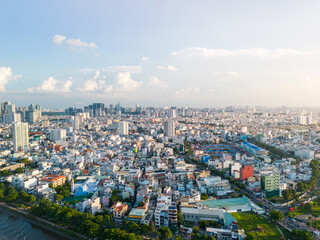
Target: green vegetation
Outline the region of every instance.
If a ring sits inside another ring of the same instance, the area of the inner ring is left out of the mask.
[[[159,229],[158,233],[159,239],[163,240],[167,240],[171,238],[172,238],[172,233],[170,229],[164,226],[163,226]]]
[[[305,231],[294,229],[292,232],[292,239],[295,240],[312,240],[314,239],[312,234],[310,232],[306,231]]]
[[[314,216],[320,216],[320,197],[311,202],[307,203],[303,206],[301,205],[297,207],[294,211],[291,211],[287,212],[287,214],[288,216],[293,218],[299,215],[304,214],[311,214]]]
[[[221,223],[220,225],[217,221],[212,220],[210,221],[204,220],[200,220],[199,223],[200,229],[201,227],[204,231],[206,227],[220,228],[221,227]]]
[[[270,211],[270,219],[274,221],[282,221],[284,218],[283,214],[279,211],[275,210],[271,210],[273,211]]]
[[[5,177],[16,174],[21,173],[23,173],[24,169],[25,168],[17,168],[17,169],[13,171],[3,170],[5,171],[0,171],[0,177]]]
[[[119,227],[116,223],[112,221],[112,215],[110,215],[105,212],[94,216],[90,213],[83,213],[71,208],[60,206],[56,204],[52,204],[48,199],[42,199],[37,206],[35,203],[30,209],[30,213],[36,216],[43,218],[60,225],[65,226],[81,234],[85,235],[89,237],[96,237],[99,239],[131,239],[135,240],[141,239],[140,234],[144,233],[148,233],[149,228],[144,227],[137,224],[133,222],[126,221],[120,226],[120,229],[114,229]],[[114,234],[118,234],[116,238]],[[114,236],[111,238],[109,237]]]
[[[142,235],[146,236],[150,233],[155,233],[155,229],[153,224],[147,225],[140,225],[134,222],[126,221],[120,226],[114,221],[112,221],[112,215],[105,211],[101,213],[97,213],[94,217],[91,213],[82,213],[75,209],[69,208],[66,206],[61,206],[55,203],[52,204],[48,199],[42,199],[36,204],[36,196],[30,195],[23,191],[19,192],[13,187],[0,182],[0,200],[10,204],[10,205],[17,206],[24,209],[28,205],[32,205],[27,211],[32,215],[25,215],[28,217],[41,222],[40,219],[35,218],[34,216],[39,217],[63,227],[62,231],[69,235],[75,235],[75,233],[69,232],[68,229],[91,238],[102,239],[112,239],[125,240],[129,239],[134,240],[140,240]],[[68,183],[66,186],[57,188],[60,193],[64,194],[64,190],[68,189]],[[57,194],[56,199],[62,199],[63,195]],[[163,236],[167,236],[167,229],[165,232],[161,233]],[[52,228],[56,228],[53,224]]]
[[[200,235],[199,231],[200,231],[199,227],[195,226],[194,228],[193,226],[193,231],[192,233],[191,240],[215,240],[216,238],[212,236],[207,236],[206,234]]]
[[[178,220],[178,226],[183,225],[184,221],[184,218],[180,209],[177,214]]]
[[[110,199],[109,206],[110,208],[115,202],[120,201],[130,203],[131,203],[133,199],[131,197],[126,199],[123,199],[120,194],[122,192],[118,190],[113,190],[112,193],[112,195]]]
[[[23,163],[24,163],[26,168],[29,168],[34,169],[38,167],[37,163],[33,163],[35,162],[29,160],[26,158],[22,159],[21,159],[16,162]]]
[[[201,200],[207,200],[208,198],[208,194],[206,193],[202,193],[201,196]]]
[[[14,187],[6,185],[7,184],[1,183],[0,184],[0,201],[3,201],[7,203],[15,203],[18,205],[28,205],[36,201],[36,197],[34,195],[30,195],[23,191],[17,192],[17,191]]]
[[[300,192],[304,192],[309,191],[315,188],[317,185],[319,178],[320,174],[319,169],[319,160],[313,159],[310,164],[310,168],[312,168],[312,176],[310,180],[308,181],[303,182],[299,182],[297,185],[297,190]]]
[[[296,195],[296,190],[294,189],[290,189],[286,190],[283,190],[282,193],[283,199],[287,202],[296,198],[297,194]]]
[[[277,240],[281,239],[282,235],[281,234],[274,223],[269,222],[268,220],[257,214],[251,213],[231,213],[232,216],[237,220],[240,227],[245,230],[246,236],[247,234],[248,239],[252,239],[273,240]]]

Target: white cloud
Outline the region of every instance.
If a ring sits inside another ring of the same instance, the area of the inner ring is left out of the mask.
[[[66,40],[66,43],[71,47],[75,47],[82,48],[84,47],[97,48],[96,44],[93,42],[89,43],[84,41],[82,41],[79,39],[70,39]]]
[[[59,35],[55,35],[53,38],[53,43],[57,45],[61,45],[64,41],[66,38],[65,36]]]
[[[47,78],[49,79],[44,80],[40,86],[35,88],[28,88],[27,90],[30,92],[40,92],[49,93],[66,93],[71,92],[72,81],[71,79],[64,82],[62,81],[56,80],[55,78],[51,77]]]
[[[102,71],[109,72],[121,72],[138,73],[142,73],[142,66],[108,66],[110,67],[103,68]]]
[[[62,88],[62,92],[71,92],[71,89],[70,89],[72,86],[73,82],[71,80],[67,80],[67,81],[63,83]]]
[[[102,90],[105,88],[105,80],[99,80],[100,76],[100,72],[98,69],[95,73],[95,76],[91,79],[87,80],[84,85],[80,90],[86,92],[92,92]]]
[[[158,79],[158,78],[154,76],[153,75],[150,79],[149,83],[152,88],[156,89],[163,88],[167,87],[167,84],[164,82]]]
[[[17,75],[13,75],[10,67],[0,67],[0,90],[1,92],[5,91],[5,86],[12,80],[16,80],[22,77],[22,75],[21,74]]]
[[[171,65],[166,65],[168,66],[158,66],[157,68],[160,70],[174,71],[178,71],[178,68],[175,67]]]
[[[119,90],[121,92],[131,92],[136,90],[140,88],[143,84],[141,81],[136,81],[132,79],[130,73],[128,72],[124,73],[120,72],[117,76],[117,78],[116,82],[119,87],[118,91]]]
[[[213,73],[212,76],[215,77],[237,77],[241,75],[237,72],[229,71],[230,72],[225,72]]]
[[[192,47],[173,52],[171,55],[175,56],[184,57],[192,57],[196,56],[203,57],[217,57],[240,56],[249,56],[261,58],[273,58],[285,56],[303,55],[307,55],[320,54],[320,51],[300,51],[293,49],[276,49],[272,50],[263,48],[241,49],[234,50],[220,49],[213,49],[202,47]]]
[[[111,85],[107,87],[106,87],[104,91],[106,93],[111,93],[113,90],[113,86]]]
[[[65,43],[72,49],[92,48],[97,48],[97,45],[93,42],[90,43],[85,41],[81,41],[80,39],[67,39],[67,37],[60,35],[55,35],[52,40],[54,44],[59,45],[63,45],[61,44]]]
[[[142,57],[143,62],[144,61],[148,61],[148,58],[146,57]]]

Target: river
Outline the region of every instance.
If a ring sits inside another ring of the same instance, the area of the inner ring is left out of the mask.
[[[38,226],[30,222],[26,219],[20,216],[11,214],[12,213],[0,209],[0,240],[62,240],[66,239],[54,233]]]

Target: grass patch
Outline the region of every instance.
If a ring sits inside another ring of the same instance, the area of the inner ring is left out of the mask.
[[[245,230],[245,233],[253,236],[257,238],[257,239],[268,240],[277,240],[281,239],[282,235],[281,234],[274,223],[270,222],[266,219],[260,215],[247,212],[249,213],[230,213],[237,221],[240,227]],[[286,237],[287,232],[283,232]]]
[[[292,236],[290,231],[283,227],[279,225],[278,226],[284,235],[285,237],[285,239],[290,239],[291,237]]]

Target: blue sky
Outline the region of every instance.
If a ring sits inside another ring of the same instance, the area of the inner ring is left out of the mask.
[[[320,97],[317,91],[320,86],[320,73],[318,64],[320,59],[320,19],[318,15],[320,8],[320,1],[216,1],[212,0],[202,1],[133,0],[121,1],[31,1],[1,1],[0,9],[0,99],[10,100],[18,105],[26,105],[30,103],[40,103],[46,107],[56,108],[70,106],[79,106],[98,101],[108,104],[119,101],[128,107],[135,104],[146,105],[147,98],[150,106],[200,106],[204,107],[232,105],[318,105]]]

